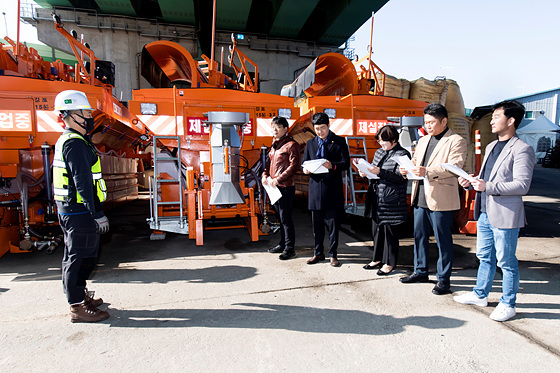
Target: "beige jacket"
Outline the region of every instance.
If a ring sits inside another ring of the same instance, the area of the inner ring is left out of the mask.
[[[428,208],[433,211],[451,211],[460,209],[459,188],[458,182],[456,176],[439,165],[442,163],[449,163],[462,168],[466,158],[467,148],[467,143],[465,139],[459,135],[454,133],[449,129],[445,135],[441,138],[427,163],[426,170],[426,174],[430,183],[424,182],[424,189]],[[431,136],[425,136],[420,139],[414,155],[411,161],[417,166],[421,166]],[[413,181],[411,201],[414,201],[418,190],[418,181]]]

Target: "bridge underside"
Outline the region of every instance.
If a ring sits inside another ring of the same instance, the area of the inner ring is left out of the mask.
[[[216,0],[216,30],[265,35],[270,38],[275,38],[309,42],[321,45],[338,46],[342,44],[371,16],[372,12],[377,12],[388,0],[242,0]],[[162,22],[192,26],[197,30],[200,46],[203,53],[209,54],[211,38],[213,2],[208,0],[35,0],[40,6],[57,8],[62,7],[93,11],[99,14],[109,14],[158,20]]]

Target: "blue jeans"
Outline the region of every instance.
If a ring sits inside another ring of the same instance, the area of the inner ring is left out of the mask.
[[[519,228],[509,229],[504,229],[494,228],[490,223],[486,213],[481,213],[477,223],[477,256],[480,261],[477,277],[476,285],[473,290],[478,297],[487,297],[491,290],[496,270],[496,265],[502,269],[503,276],[502,281],[502,295],[499,301],[511,307],[515,307],[520,278],[518,266],[518,261],[515,254],[518,240]]]
[[[448,282],[451,276],[453,257],[453,242],[451,230],[451,226],[453,221],[453,211],[432,211],[428,208],[414,207],[414,257],[415,263],[414,272],[423,276],[428,274],[429,240],[432,227],[433,229],[439,251],[439,257],[437,263],[437,280]]]

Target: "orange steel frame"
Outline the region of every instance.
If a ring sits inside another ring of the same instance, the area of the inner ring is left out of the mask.
[[[298,113],[291,98],[256,92],[258,87],[258,66],[235,47],[230,49],[229,63],[236,73],[245,76],[244,82],[234,82],[219,70],[216,62],[202,55],[204,61],[196,63],[188,51],[172,42],[159,41],[146,45],[146,49],[168,77],[189,78],[191,87],[186,89],[172,88],[145,89],[133,91],[133,100],[129,102],[130,111],[141,116],[141,103],[156,103],[158,116],[174,117],[175,130],[164,135],[181,135],[181,147],[182,163],[192,168],[192,172],[187,173],[186,211],[189,227],[189,238],[196,239],[196,245],[203,245],[203,230],[212,229],[205,224],[205,220],[240,218],[246,220],[244,225],[226,226],[225,228],[247,227],[251,238],[255,242],[259,238],[257,202],[252,188],[245,188],[242,181],[242,193],[248,197],[245,203],[229,206],[209,206],[209,199],[213,177],[212,173],[211,162],[200,162],[200,152],[207,152],[211,156],[209,143],[210,133],[191,133],[189,120],[196,120],[200,129],[206,113],[213,111],[243,112],[249,113],[252,129],[249,134],[243,134],[241,129],[237,130],[243,140],[240,152],[247,160],[247,168],[259,159],[261,146],[271,146],[272,140],[271,136],[257,137],[259,123],[264,119],[267,123],[278,114],[278,109],[287,109],[291,111],[291,117],[296,117]],[[161,189],[160,197],[163,201],[175,201],[177,193],[176,186],[164,185]],[[160,216],[178,216],[177,209],[166,207],[157,211]],[[173,148],[173,140],[162,140],[162,145]],[[249,75],[248,65],[253,65],[255,72],[254,79]],[[235,55],[239,58],[241,67],[237,67],[234,62]],[[225,89],[226,82],[237,89]],[[168,63],[169,58],[173,58],[174,63]],[[182,117],[182,121],[178,121],[176,117]],[[159,174],[154,177],[165,177]],[[203,174],[205,179],[200,183]]]
[[[74,68],[59,61],[53,62],[44,61],[33,48],[28,48],[7,38],[8,44],[0,44],[0,69],[4,70],[0,78],[0,115],[5,118],[17,115],[26,117],[26,125],[23,129],[16,126],[3,126],[0,130],[0,176],[4,179],[14,179],[23,167],[27,173],[38,179],[43,173],[41,145],[46,144],[51,146],[50,163],[54,152],[52,148],[62,132],[62,121],[54,112],[54,100],[57,94],[64,90],[79,90],[86,94],[94,111],[95,128],[92,132],[99,151],[116,150],[128,157],[137,157],[138,137],[147,131],[146,127],[125,107],[112,95],[112,86],[103,84],[86,71],[83,56],[85,55],[91,62],[91,71],[94,71],[96,59],[92,51],[75,39],[58,24],[55,24],[56,29],[68,40],[79,62]],[[2,223],[0,227],[0,256],[9,251],[15,253],[22,252],[18,246],[21,225],[20,212],[13,208],[2,205]],[[29,226],[44,225],[43,215],[38,214],[43,205],[36,202],[29,205]],[[51,123],[50,128],[39,128],[39,116],[48,116]],[[41,193],[42,187],[36,186],[29,189],[29,197],[33,197]],[[0,202],[12,201],[13,195],[0,194]],[[16,192],[15,197],[21,198]]]

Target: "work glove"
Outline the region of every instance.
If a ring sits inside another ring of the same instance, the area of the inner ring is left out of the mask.
[[[106,216],[103,216],[99,218],[94,219],[97,227],[97,231],[99,234],[103,234],[108,232],[109,230],[109,222]]]

